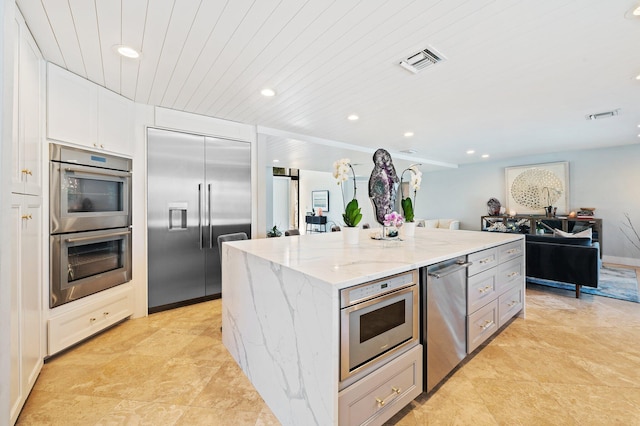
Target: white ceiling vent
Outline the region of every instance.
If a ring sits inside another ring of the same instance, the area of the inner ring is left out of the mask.
[[[443,56],[432,49],[424,49],[400,61],[399,65],[413,73],[417,73],[422,70],[446,59]]]

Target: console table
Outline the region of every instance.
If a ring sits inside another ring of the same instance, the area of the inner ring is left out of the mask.
[[[600,248],[600,257],[602,257],[603,249],[602,218],[591,218],[579,217],[571,218],[566,216],[548,217],[540,215],[519,215],[511,216],[504,215],[500,216],[481,216],[481,230],[487,231],[489,227],[495,223],[499,222],[504,223],[506,230],[502,232],[535,234],[539,223],[547,236],[553,233],[554,228],[567,232],[577,232],[590,228],[592,229],[592,241],[599,242]]]
[[[326,232],[327,216],[311,216],[307,215],[305,218],[306,226],[306,232]]]

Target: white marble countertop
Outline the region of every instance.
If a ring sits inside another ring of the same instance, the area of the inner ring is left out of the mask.
[[[311,234],[298,236],[258,239],[225,243],[240,250],[326,282],[339,289],[420,267],[524,238],[522,234],[514,234],[456,230],[417,228],[414,237],[388,241],[371,239],[369,235],[376,230],[360,230],[359,245],[345,245],[341,232]]]

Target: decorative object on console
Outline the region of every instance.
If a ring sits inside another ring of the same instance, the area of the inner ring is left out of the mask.
[[[502,207],[500,201],[496,198],[490,198],[487,203],[487,209],[488,215],[493,216],[495,216],[499,215]]]
[[[590,218],[594,217],[595,209],[596,208],[588,207],[580,207],[580,209],[577,213],[577,217],[582,218]]]
[[[369,196],[374,207],[377,222],[384,225],[384,216],[392,212],[394,208],[396,199],[396,186],[399,181],[389,152],[381,148],[374,153],[373,158],[374,166],[369,181]]]
[[[507,210],[516,210],[521,214],[544,214],[548,217],[554,216],[557,211],[568,212],[569,188],[569,179],[568,162],[558,162],[556,163],[549,163],[505,168],[505,176],[507,192]]]
[[[362,218],[361,209],[358,205],[356,194],[357,189],[356,182],[355,173],[349,159],[345,158],[335,161],[333,175],[336,180],[338,185],[340,185],[349,179],[349,171],[351,171],[353,175],[353,182],[354,188],[352,200],[347,205],[344,198],[344,189],[341,185],[341,189],[343,200],[343,205],[345,205],[345,211],[342,216],[346,227],[356,227]]]
[[[414,209],[417,192],[420,188],[422,177],[422,173],[416,167],[422,164],[416,162],[404,170],[401,174],[400,186],[401,194],[401,206],[407,223],[414,222]],[[404,193],[403,176],[408,170],[411,174],[410,178],[409,189],[413,191],[413,200],[412,202],[410,191],[405,199]]]

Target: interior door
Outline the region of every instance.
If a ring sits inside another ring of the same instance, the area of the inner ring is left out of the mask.
[[[251,233],[251,152],[249,143],[216,138],[207,137],[205,142],[206,152],[206,217],[207,228],[205,233],[206,255],[206,295],[212,295],[221,294],[221,278],[220,255],[217,244],[217,236],[225,234],[239,232],[245,232],[249,237]]]
[[[160,306],[205,296],[204,253],[202,233],[204,228],[204,193],[205,189],[204,170],[204,137],[155,129],[148,129],[148,254],[149,308]]]

